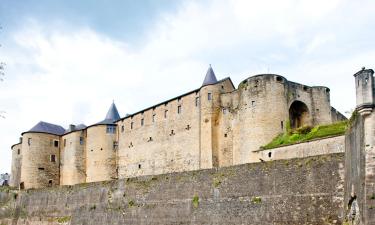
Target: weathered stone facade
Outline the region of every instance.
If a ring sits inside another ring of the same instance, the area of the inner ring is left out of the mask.
[[[279,134],[286,131],[287,126],[297,127],[307,125],[328,124],[345,118],[330,106],[329,88],[323,87],[311,87],[289,81],[280,75],[266,74],[253,76],[243,81],[236,90],[230,78],[217,81],[211,67],[206,76],[205,82],[200,88],[125,117],[120,118],[113,103],[104,121],[81,129],[64,132],[60,135],[46,131],[34,130],[24,133],[20,156],[14,155],[13,163],[14,173],[13,185],[18,186],[22,183],[24,188],[41,187],[52,184],[69,185],[86,182],[100,181],[128,177],[205,169],[255,162],[259,162],[259,147],[266,144]],[[49,146],[55,139],[64,144],[53,148]],[[51,154],[56,154],[56,164],[47,160]],[[34,160],[44,158],[43,171],[38,170],[41,163]],[[26,142],[30,135],[33,140],[30,146]],[[34,151],[23,151],[29,147]],[[19,173],[16,168],[22,168]],[[18,157],[23,159],[17,161]]]

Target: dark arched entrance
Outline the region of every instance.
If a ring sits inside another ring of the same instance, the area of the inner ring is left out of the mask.
[[[299,101],[294,101],[291,105],[289,109],[289,115],[291,128],[296,128],[301,127],[305,125],[310,125],[310,116],[308,108],[303,102]]]

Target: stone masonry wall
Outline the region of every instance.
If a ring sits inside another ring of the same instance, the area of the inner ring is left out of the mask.
[[[84,225],[149,224],[255,224],[269,225],[286,224],[340,224],[342,217],[343,185],[343,167],[344,155],[341,153],[307,158],[248,164],[222,168],[125,179],[120,180],[34,190],[22,191],[16,194],[0,192],[0,225],[55,225],[59,224]]]

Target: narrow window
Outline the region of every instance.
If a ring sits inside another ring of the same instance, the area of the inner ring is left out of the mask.
[[[18,149],[17,152],[18,156],[20,153],[20,149]]]
[[[272,153],[270,151],[268,154],[269,159],[270,158],[272,157]]]
[[[178,110],[178,114],[181,114],[182,108],[180,104],[178,107],[178,108],[177,112]]]
[[[208,99],[209,101],[212,100],[212,93],[208,93]]]
[[[141,169],[141,164],[138,164],[138,169]]]
[[[224,86],[222,84],[221,88],[224,89]]]
[[[132,128],[133,130],[134,122],[131,122],[130,126],[131,124],[130,128],[131,126],[131,130]]]
[[[185,129],[188,130],[192,129],[191,128],[190,125],[187,125]]]
[[[174,130],[171,130],[170,136],[171,136],[175,135]]]
[[[25,187],[24,182],[21,182],[20,184],[20,188],[21,190],[25,189]]]
[[[196,97],[195,100],[195,106],[198,107],[199,105],[199,99],[200,101],[199,97]]]
[[[52,180],[49,180],[48,185],[50,188],[52,186],[53,182]]]
[[[54,141],[54,147],[59,147],[59,141],[55,140]]]
[[[224,137],[227,137],[227,134],[225,132]]]
[[[56,156],[54,155],[50,155],[50,161],[52,162],[56,162]]]
[[[179,97],[178,100],[178,102],[181,102],[181,97]]]
[[[284,128],[284,124],[282,120],[281,122],[281,128],[283,131]]]
[[[152,137],[149,137],[148,142],[149,142],[153,141]]]
[[[84,138],[82,137],[80,137],[80,145],[83,145],[84,143]]]
[[[65,138],[63,143],[65,148],[66,144],[66,139]]]
[[[155,122],[156,115],[154,113],[152,116],[152,122]]]
[[[113,150],[117,150],[118,148],[118,143],[119,142],[115,141],[113,143]]]
[[[255,101],[252,101],[251,104],[253,106],[255,106]]]
[[[145,125],[144,124],[144,119],[142,117],[141,122],[141,126]]]
[[[30,147],[31,143],[31,138],[28,138],[28,144]]]
[[[125,129],[123,124],[121,128],[122,133],[123,133]]]
[[[164,118],[167,118],[168,114],[168,110],[165,110],[164,113]]]
[[[41,167],[40,167],[37,169],[42,171],[46,169],[42,167]]]

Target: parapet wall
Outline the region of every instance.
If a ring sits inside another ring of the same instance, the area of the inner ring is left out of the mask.
[[[26,224],[32,225],[75,224],[103,225],[108,224],[225,224],[260,224],[264,225],[285,224],[340,224],[342,220],[343,184],[344,157],[342,153],[300,159],[282,160],[269,162],[248,164],[222,168],[133,178],[120,180],[34,190],[22,191],[10,197],[1,197],[4,193],[0,193],[0,225]]]

